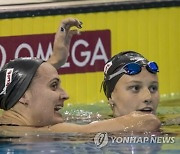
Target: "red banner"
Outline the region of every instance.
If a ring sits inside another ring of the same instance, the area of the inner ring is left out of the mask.
[[[88,72],[103,71],[104,63],[110,58],[111,54],[111,45],[110,30],[100,30],[98,31],[89,31],[81,32],[81,35],[77,35],[72,38],[70,50],[70,55],[67,62],[60,70],[61,74],[77,73]],[[20,57],[37,57],[42,59],[47,60],[52,53],[52,47],[54,39],[54,34],[41,34],[39,35],[14,36],[4,37],[0,37],[0,69],[7,62],[12,59]]]

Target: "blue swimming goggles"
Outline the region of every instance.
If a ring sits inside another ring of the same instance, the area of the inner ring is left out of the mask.
[[[149,62],[145,65],[140,65],[136,63],[132,62],[133,63],[129,63],[127,64],[118,71],[117,72],[113,74],[108,76],[106,79],[106,80],[110,80],[116,76],[121,74],[124,73],[128,75],[134,75],[140,73],[142,69],[142,66],[146,66],[146,68],[150,73],[157,74],[155,73],[159,72],[158,65],[154,62]]]

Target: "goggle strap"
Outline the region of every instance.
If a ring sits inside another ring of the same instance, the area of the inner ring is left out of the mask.
[[[126,73],[126,70],[123,68],[121,69],[115,73],[109,76],[108,80],[110,80],[116,76],[122,73]]]

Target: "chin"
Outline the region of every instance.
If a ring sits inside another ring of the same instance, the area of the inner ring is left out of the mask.
[[[156,111],[153,111],[152,114],[156,115]]]
[[[114,118],[119,117],[124,116],[122,114],[118,113],[113,113],[113,117],[116,117]]]
[[[53,124],[63,123],[64,121],[65,120],[61,117],[57,118],[56,116],[53,121]]]
[[[55,117],[51,118],[51,120],[45,122],[42,126],[46,126],[53,125],[60,123],[63,123],[64,121],[65,120],[61,117]]]
[[[55,123],[53,124],[62,123],[64,122],[64,120],[60,112],[55,112],[54,117],[52,119],[54,120],[51,120]]]

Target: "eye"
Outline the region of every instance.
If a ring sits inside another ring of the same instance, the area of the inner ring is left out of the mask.
[[[54,91],[57,89],[59,85],[58,86],[58,82],[53,82],[51,85],[51,89]]]
[[[141,86],[139,85],[132,85],[134,86],[130,86],[128,89],[132,91],[134,93],[138,93],[140,90]]]
[[[152,93],[154,93],[158,91],[158,85],[152,85],[149,87],[149,91]]]

